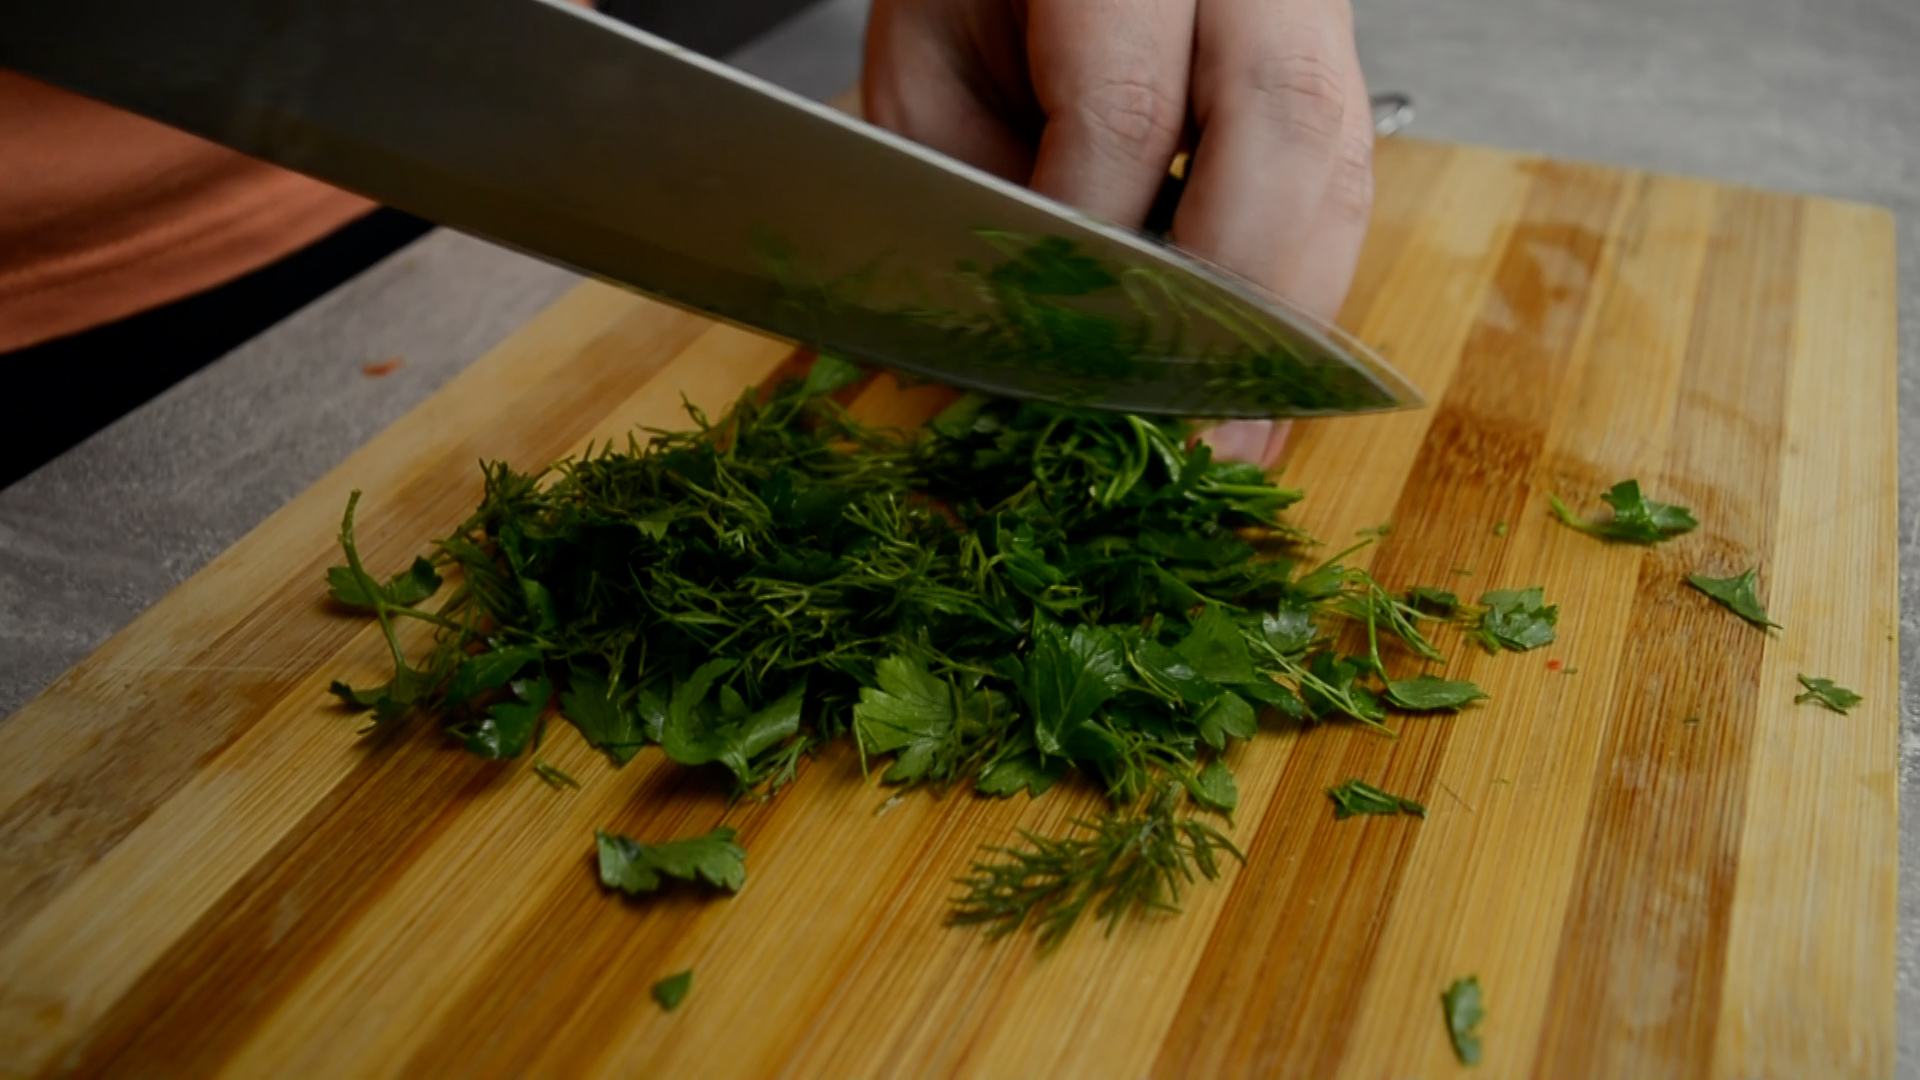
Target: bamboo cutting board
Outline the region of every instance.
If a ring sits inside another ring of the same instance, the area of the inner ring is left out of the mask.
[[[1086,792],[1005,801],[889,795],[831,751],[774,801],[727,806],[724,786],[647,754],[618,772],[559,725],[543,753],[585,787],[554,792],[525,767],[479,761],[425,733],[367,741],[324,688],[382,670],[376,629],[328,608],[321,583],[348,490],[363,487],[360,545],[376,574],[398,568],[478,500],[481,457],[532,467],[638,425],[677,426],[681,395],[711,411],[795,361],[788,348],[596,285],[581,286],[116,636],[0,730],[0,1073],[286,1076],[1453,1076],[1439,993],[1454,978],[1477,973],[1486,992],[1484,1076],[1887,1076],[1893,1068],[1896,847],[1896,587],[1893,230],[1877,209],[1398,139],[1381,147],[1376,220],[1344,322],[1427,389],[1431,409],[1302,426],[1287,476],[1309,492],[1293,519],[1330,541],[1391,520],[1370,567],[1388,586],[1457,582],[1462,592],[1540,584],[1561,607],[1560,642],[1546,651],[1488,657],[1454,642],[1448,675],[1479,680],[1493,700],[1452,719],[1409,719],[1397,743],[1345,726],[1265,732],[1230,758],[1244,796],[1233,833],[1249,864],[1191,892],[1184,915],[1079,931],[1053,956],[941,926],[946,897],[977,846],[1087,810]],[[662,840],[734,824],[750,854],[748,886],[731,899],[681,892],[633,905],[602,893],[589,862],[596,827]],[[1700,531],[1652,549],[1605,545],[1549,521],[1547,491],[1581,504],[1629,475],[1698,512]],[[1780,632],[1764,636],[1679,584],[1684,572],[1730,574],[1756,564]],[[1334,821],[1323,789],[1353,775],[1424,801],[1429,817]],[[859,394],[857,413],[915,423],[945,398],[881,378]],[[1793,704],[1796,673],[1830,676],[1866,697],[1849,717]],[[692,995],[670,1016],[648,998],[656,979],[693,967]]]

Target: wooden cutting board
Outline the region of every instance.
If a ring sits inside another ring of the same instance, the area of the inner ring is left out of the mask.
[[[1053,956],[941,926],[946,897],[978,845],[1085,811],[1085,792],[1006,801],[915,795],[891,802],[846,753],[829,752],[774,801],[727,806],[724,787],[647,754],[619,772],[558,726],[543,753],[584,785],[556,793],[526,767],[479,762],[428,734],[364,740],[324,687],[382,670],[377,632],[325,605],[322,580],[348,490],[363,487],[360,544],[376,573],[398,568],[478,499],[482,457],[532,467],[638,425],[677,426],[681,395],[711,411],[795,361],[789,348],[592,284],[572,293],[130,625],[0,730],[0,1072],[161,1075],[1436,1076],[1455,1075],[1439,995],[1453,978],[1477,973],[1486,993],[1484,1076],[1886,1076],[1893,1070],[1896,859],[1896,500],[1893,228],[1879,209],[1401,139],[1381,147],[1376,221],[1343,322],[1428,390],[1428,410],[1302,426],[1287,475],[1309,491],[1294,520],[1330,540],[1391,520],[1370,568],[1389,585],[1456,582],[1463,592],[1540,584],[1561,607],[1560,642],[1543,652],[1489,657],[1456,645],[1450,674],[1480,681],[1493,700],[1452,719],[1410,719],[1397,743],[1342,725],[1263,735],[1231,756],[1244,798],[1233,833],[1249,864],[1190,894],[1185,914],[1078,933]],[[602,893],[588,859],[596,827],[664,840],[725,823],[741,829],[751,877],[732,899],[681,892],[633,905]],[[1550,521],[1548,491],[1583,505],[1628,476],[1697,511],[1700,531],[1652,549],[1605,545]],[[1782,631],[1765,636],[1679,584],[1684,572],[1735,573],[1753,564]],[[1353,775],[1424,801],[1428,818],[1334,820],[1323,789]],[[865,417],[915,423],[945,398],[876,379],[857,399]],[[1798,672],[1832,677],[1866,696],[1850,716],[1792,703]],[[654,981],[691,966],[692,995],[670,1016],[648,998]]]

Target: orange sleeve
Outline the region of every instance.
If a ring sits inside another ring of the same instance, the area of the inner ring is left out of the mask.
[[[0,354],[92,327],[217,286],[297,250],[369,211],[374,204],[324,184],[274,167],[163,125],[9,72],[0,71],[0,237]]]
[[[0,71],[0,354],[109,322],[221,285],[303,248],[374,208],[367,200],[162,125],[12,72]]]

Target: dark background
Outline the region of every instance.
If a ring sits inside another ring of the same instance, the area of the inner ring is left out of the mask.
[[[7,389],[0,397],[0,487],[5,487],[433,228],[430,222],[383,208],[271,266],[212,290],[95,329],[0,356]],[[599,0],[605,13],[711,57],[722,57],[808,5],[812,0]]]

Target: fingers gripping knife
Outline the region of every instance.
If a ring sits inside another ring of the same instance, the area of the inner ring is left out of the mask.
[[[842,355],[972,389],[1142,412],[1205,416],[1299,416],[1373,411],[1418,403],[1418,391],[1361,344],[1223,272],[594,13],[552,0],[107,0],[21,0],[9,7],[0,63],[447,225],[688,308]]]

